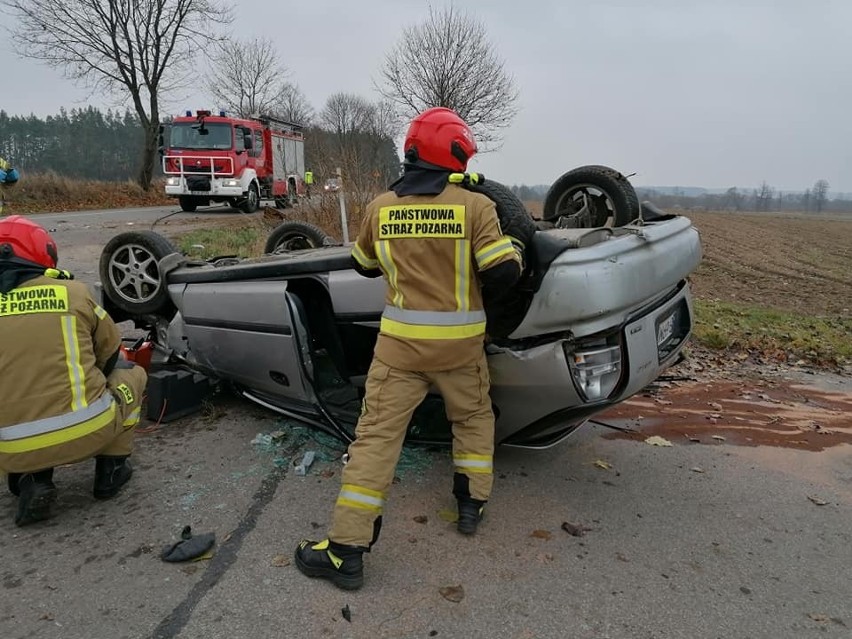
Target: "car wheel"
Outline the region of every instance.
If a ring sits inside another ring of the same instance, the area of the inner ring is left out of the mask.
[[[179,202],[181,209],[185,212],[195,212],[197,209],[197,203],[193,197],[189,196],[179,196]]]
[[[133,315],[160,314],[168,311],[171,304],[166,285],[161,276],[158,263],[164,256],[178,252],[167,239],[152,231],[139,231],[122,233],[111,239],[103,249],[99,264],[99,275],[105,293],[112,303],[121,310]]]
[[[259,209],[259,195],[257,185],[253,183],[250,185],[246,196],[241,203],[239,208],[243,212],[248,214],[253,213]]]
[[[465,188],[471,191],[485,195],[495,203],[498,216],[503,233],[517,239],[526,247],[530,246],[533,236],[537,230],[535,222],[531,215],[517,196],[507,187],[501,183],[485,179],[481,184],[466,184]]]
[[[625,176],[619,172],[608,167],[595,165],[587,165],[572,170],[562,175],[552,184],[545,197],[543,209],[543,220],[555,222],[563,218],[565,226],[583,228],[627,225],[640,217],[640,204],[634,189]],[[584,211],[584,202],[589,205]]]
[[[266,242],[264,252],[268,254],[313,248],[318,248],[333,243],[333,239],[318,227],[309,223],[294,221],[287,221],[277,226],[270,234]]]

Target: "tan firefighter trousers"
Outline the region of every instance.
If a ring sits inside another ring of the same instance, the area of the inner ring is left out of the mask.
[[[343,469],[341,489],[336,503],[329,539],[341,544],[367,547],[373,538],[375,520],[380,516],[391,484],[412,413],[424,398],[433,383],[444,399],[448,419],[453,423],[453,457],[456,472],[468,476],[470,494],[474,499],[488,500],[493,482],[494,417],[489,396],[490,379],[484,351],[478,360],[466,367],[447,371],[415,372],[392,368],[374,357],[368,376],[362,413],[356,428],[356,439],[349,447],[349,461]]]

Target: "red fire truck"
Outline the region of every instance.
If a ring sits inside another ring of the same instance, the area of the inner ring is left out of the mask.
[[[213,202],[225,202],[247,213],[256,212],[262,200],[273,200],[277,208],[288,208],[306,193],[306,185],[312,181],[311,173],[305,173],[304,142],[301,126],[269,116],[242,118],[228,117],[224,111],[215,116],[209,110],[198,110],[176,118],[162,130],[161,147],[166,194],[178,198],[182,209],[190,212]]]

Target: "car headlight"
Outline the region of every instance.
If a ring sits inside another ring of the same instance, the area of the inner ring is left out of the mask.
[[[222,186],[226,188],[230,188],[239,187],[240,185],[240,181],[236,179],[226,179],[222,181]]]
[[[611,395],[615,389],[621,376],[621,351],[620,346],[599,346],[580,348],[569,353],[566,346],[566,356],[568,360],[576,387],[587,401],[593,401],[605,399]]]
[[[169,186],[178,186],[182,183],[179,177],[168,177],[166,180],[166,185]]]

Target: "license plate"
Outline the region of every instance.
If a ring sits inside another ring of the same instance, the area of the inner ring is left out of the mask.
[[[660,322],[657,328],[657,342],[658,346],[661,346],[672,337],[674,330],[677,312],[672,312],[667,318]]]

